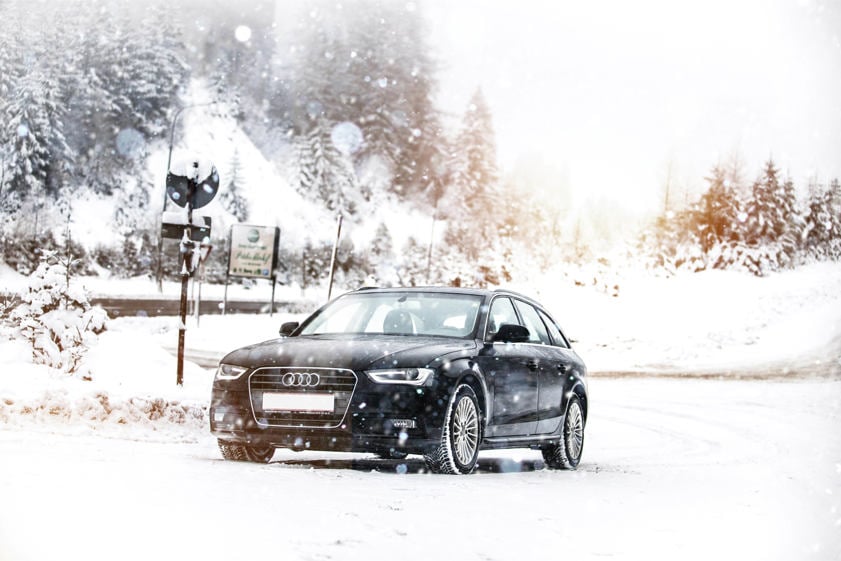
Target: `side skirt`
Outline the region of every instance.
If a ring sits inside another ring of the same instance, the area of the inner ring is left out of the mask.
[[[480,450],[487,450],[517,448],[526,448],[539,449],[546,445],[560,442],[560,437],[557,435],[547,435],[533,436],[494,438],[485,438],[482,443]]]

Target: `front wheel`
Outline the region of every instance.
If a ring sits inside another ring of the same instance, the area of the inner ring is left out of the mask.
[[[441,444],[437,450],[431,454],[424,456],[428,467],[433,473],[468,474],[475,469],[478,458],[478,453],[481,440],[481,423],[477,398],[474,391],[469,385],[463,384],[456,389],[448,407],[443,431]]]
[[[259,463],[268,463],[274,454],[275,449],[271,446],[261,447],[252,447],[229,442],[219,439],[218,445],[224,459],[236,461],[249,461]]]
[[[579,464],[583,449],[584,437],[584,415],[578,396],[571,396],[564,422],[561,442],[552,444],[543,448],[542,453],[546,464],[552,469],[575,469]]]

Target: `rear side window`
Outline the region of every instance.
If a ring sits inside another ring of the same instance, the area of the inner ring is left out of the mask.
[[[538,312],[543,320],[555,345],[560,347],[569,348],[568,342],[552,319],[540,310]]]
[[[552,342],[546,328],[537,311],[533,306],[518,300],[516,303],[517,308],[522,318],[526,328],[529,330],[530,336],[529,342],[533,343],[550,345]]]

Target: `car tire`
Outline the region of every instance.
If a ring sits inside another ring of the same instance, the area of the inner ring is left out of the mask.
[[[275,450],[273,446],[259,447],[253,447],[235,444],[219,439],[218,445],[224,459],[236,461],[249,461],[257,463],[268,463],[274,454]]]
[[[275,453],[275,449],[273,446],[255,447],[244,446],[245,455],[247,460],[256,463],[268,463]]]
[[[579,464],[583,450],[584,438],[584,416],[579,398],[573,394],[568,404],[567,412],[564,418],[561,441],[547,446],[542,449],[543,458],[548,467],[555,469],[576,469]]]
[[[243,446],[232,443],[219,439],[218,440],[218,446],[224,459],[234,461],[246,461],[245,450]]]
[[[457,387],[447,409],[441,443],[436,451],[424,457],[428,468],[431,472],[462,475],[471,473],[476,467],[482,432],[480,412],[475,392],[469,385],[463,384]]]

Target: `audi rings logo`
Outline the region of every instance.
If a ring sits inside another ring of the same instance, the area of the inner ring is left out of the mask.
[[[290,372],[285,374],[282,378],[283,385],[289,387],[315,387],[319,385],[320,381],[320,375],[316,373],[303,372],[297,373]]]

